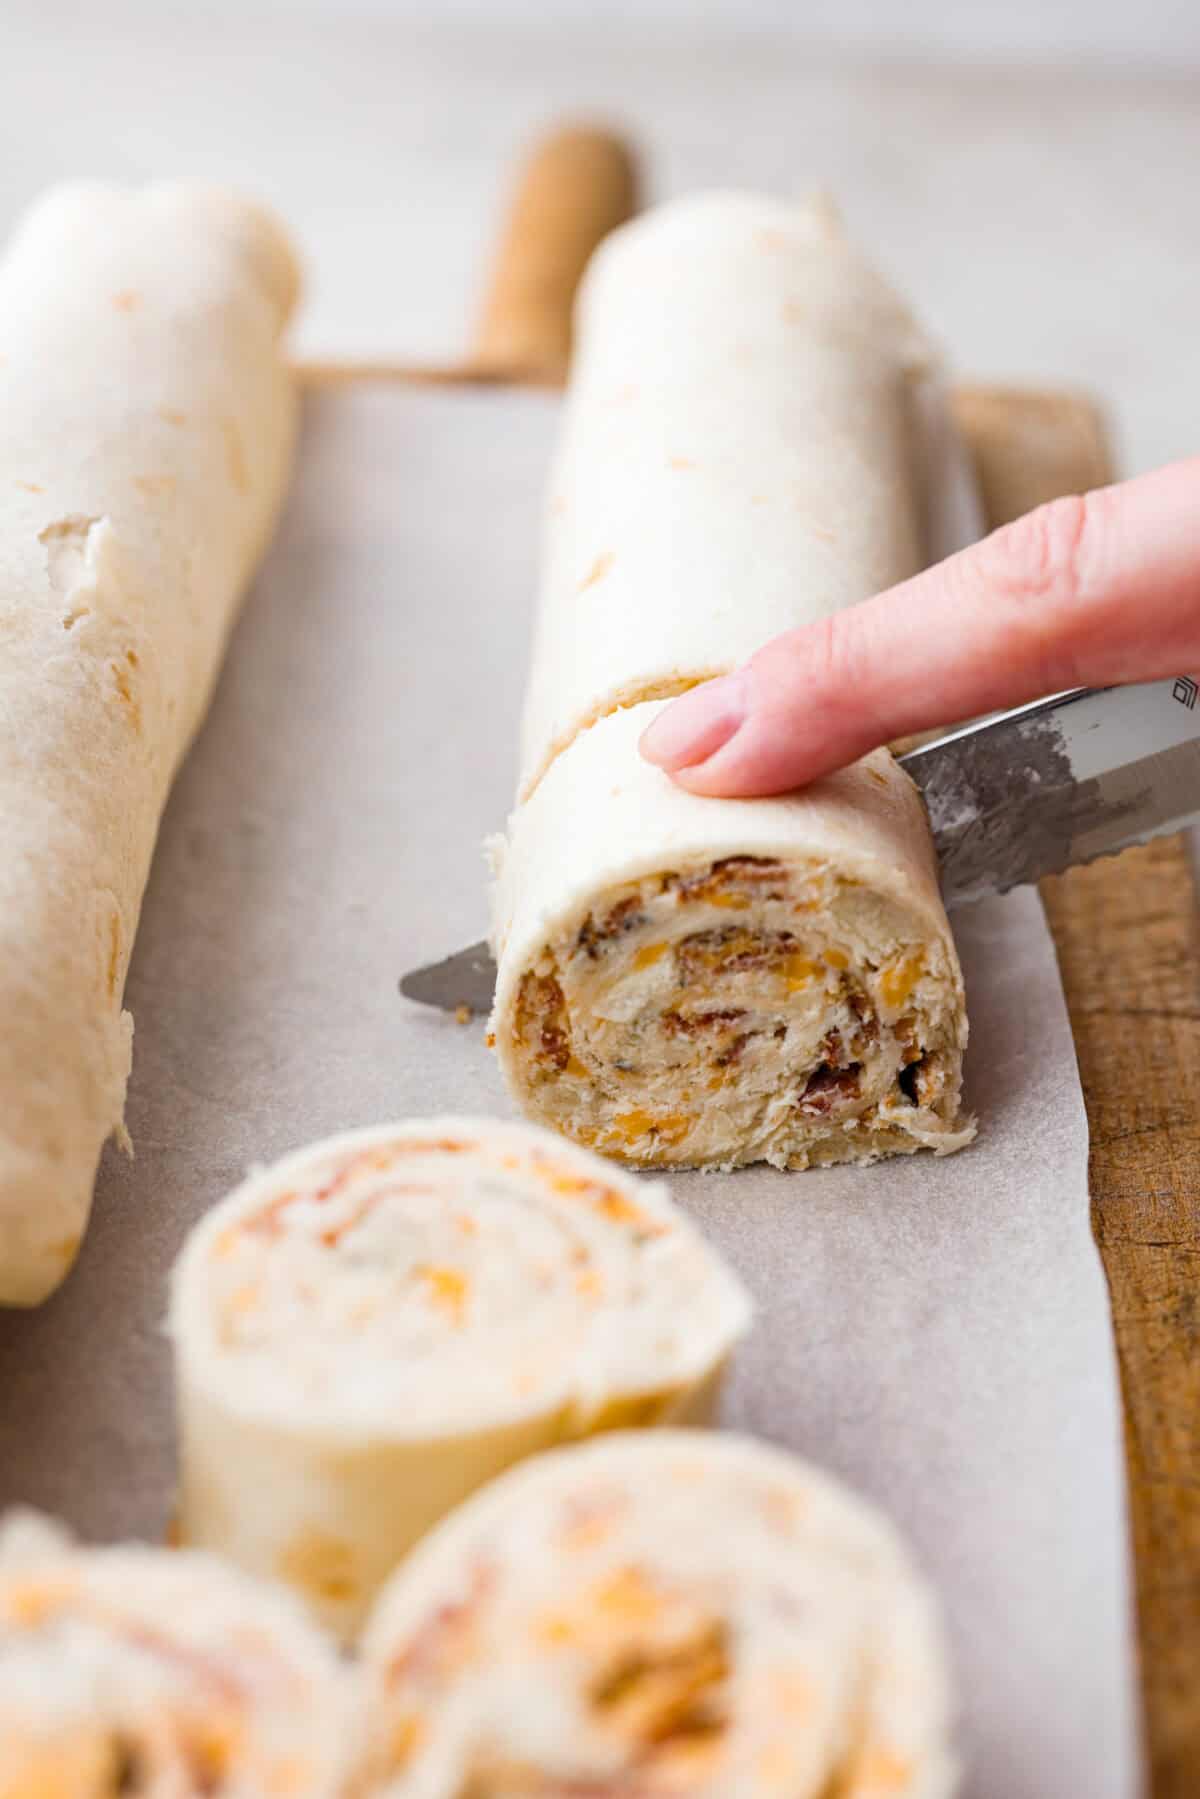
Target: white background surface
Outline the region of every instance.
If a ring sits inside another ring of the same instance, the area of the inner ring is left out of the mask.
[[[540,123],[579,109],[624,123],[642,144],[654,193],[719,182],[802,190],[818,180],[838,192],[856,234],[909,290],[961,369],[979,377],[1087,383],[1113,402],[1124,464],[1129,471],[1195,450],[1200,294],[1200,8],[1183,0],[1014,0],[1005,6],[948,0],[847,0],[829,9],[765,0],[685,5],[685,1],[449,0],[439,7],[410,0],[211,0],[139,10],[127,0],[0,0],[0,229],[46,181],[68,175],[209,177],[242,184],[277,204],[303,242],[312,280],[300,341],[317,352],[444,356],[463,346],[496,212],[515,153]]]

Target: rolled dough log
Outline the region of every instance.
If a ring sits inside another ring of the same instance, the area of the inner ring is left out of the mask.
[[[114,1795],[160,1794],[177,1799],[336,1799],[344,1753],[347,1694],[334,1650],[307,1622],[291,1595],[251,1580],[210,1556],[127,1545],[98,1549],[80,1547],[33,1514],[14,1514],[0,1531],[0,1796],[4,1799],[113,1799]]]
[[[121,997],[157,828],[172,777],[204,713],[238,599],[268,540],[288,477],[296,403],[278,341],[297,292],[297,268],[288,242],[272,218],[224,191],[166,184],[131,190],[81,184],[54,190],[20,225],[0,267],[0,800],[5,833],[0,898],[0,1304],[41,1301],[69,1270],[86,1223],[99,1152],[110,1133],[120,1133],[133,1030]]]
[[[715,193],[662,206],[612,234],[594,256],[580,293],[576,352],[546,514],[542,588],[523,724],[521,793],[526,794],[580,729],[617,706],[670,695],[736,666],[779,631],[831,613],[915,572],[926,560],[923,482],[931,352],[910,315],[877,274],[852,251],[827,203],[796,205],[740,193]]]
[[[419,1546],[386,1588],[365,1635],[363,1663],[364,1740],[357,1792],[391,1799],[556,1799],[569,1794],[683,1794],[702,1799],[948,1799],[955,1785],[942,1638],[931,1599],[889,1523],[850,1492],[789,1455],[746,1438],[675,1431],[611,1437],[541,1457],[486,1488]]]
[[[180,1522],[183,1541],[224,1552],[249,1570],[284,1578],[342,1638],[352,1638],[375,1591],[417,1537],[478,1485],[531,1451],[612,1426],[708,1418],[728,1355],[748,1323],[748,1303],[738,1283],[657,1184],[639,1183],[583,1152],[527,1126],[449,1118],[358,1132],[319,1143],[252,1177],[193,1230],[174,1275],[170,1325],[176,1349],[182,1472]]]
[[[927,822],[917,791],[885,750],[799,796],[749,803],[695,798],[640,759],[636,740],[664,698],[744,660],[770,635],[843,607],[912,573],[929,555],[935,467],[946,467],[946,427],[925,341],[889,288],[849,250],[829,209],[719,193],[665,207],[617,233],[597,254],[581,297],[579,353],[549,509],[545,574],[525,716],[522,792],[506,838],[494,846],[493,944],[499,966],[492,1036],[509,1085],[530,1117],[628,1162],[726,1168],[763,1159],[788,1168],[963,1146],[974,1132],[958,1109],[967,1025],[960,969],[943,908]]]

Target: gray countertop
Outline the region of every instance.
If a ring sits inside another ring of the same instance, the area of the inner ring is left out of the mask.
[[[1087,384],[1112,403],[1124,468],[1136,470],[1194,450],[1200,245],[1193,191],[1200,160],[1200,73],[889,61],[806,51],[794,37],[671,20],[589,29],[574,8],[550,26],[450,19],[416,23],[411,7],[373,18],[243,6],[235,16],[214,11],[6,0],[0,19],[0,229],[43,184],[71,174],[131,179],[168,175],[233,181],[272,200],[296,230],[310,267],[310,294],[299,332],[302,348],[328,354],[448,356],[464,343],[488,241],[515,154],[541,123],[577,110],[615,119],[640,141],[654,194],[719,182],[800,191],[817,182],[835,190],[857,235],[907,289],[961,370],[974,377]]]

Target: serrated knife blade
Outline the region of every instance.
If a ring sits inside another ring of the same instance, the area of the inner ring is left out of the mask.
[[[1200,816],[1200,689],[1190,676],[1114,688],[1072,690],[953,731],[906,753],[900,760],[924,795],[940,865],[944,898],[949,908],[1005,891],[1185,827]],[[490,1010],[496,969],[487,942],[479,942],[442,960],[403,975],[399,990],[410,999],[444,1009]]]

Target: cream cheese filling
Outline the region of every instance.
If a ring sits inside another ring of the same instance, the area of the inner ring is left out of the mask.
[[[961,1000],[950,958],[900,905],[820,862],[733,855],[698,867],[667,871],[606,893],[523,977],[513,1024],[525,1076],[540,1112],[573,1137],[628,1161],[689,1164],[762,1159],[793,1165],[922,1144],[955,1148],[964,1140],[958,1115]]]

